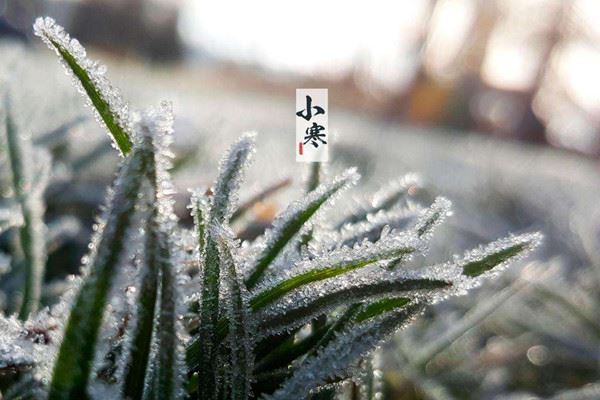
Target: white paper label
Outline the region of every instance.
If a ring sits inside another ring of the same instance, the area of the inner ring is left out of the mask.
[[[329,142],[328,117],[328,89],[296,89],[296,137],[295,150],[297,162],[327,162],[329,158],[328,150]]]

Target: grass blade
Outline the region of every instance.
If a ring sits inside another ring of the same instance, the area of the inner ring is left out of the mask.
[[[371,351],[385,339],[412,320],[414,316],[423,311],[425,304],[416,304],[407,306],[399,311],[391,313],[375,320],[364,323],[336,336],[334,340],[324,349],[320,351],[314,356],[305,360],[270,398],[274,400],[281,400],[293,398],[297,393],[308,393],[313,389],[331,379],[340,378],[344,379],[348,368]]]
[[[354,169],[350,169],[336,179],[331,183],[322,185],[307,195],[305,199],[296,202],[291,205],[274,221],[272,229],[267,232],[265,242],[263,249],[250,268],[251,272],[246,280],[246,284],[249,289],[253,288],[259,283],[268,267],[276,258],[290,241],[305,227],[307,222],[320,208],[324,204],[342,189],[354,184],[358,180],[359,176]]]
[[[419,250],[420,244],[419,240],[409,235],[391,235],[375,243],[367,243],[353,249],[342,249],[331,252],[327,257],[306,262],[297,269],[307,271],[296,274],[294,270],[290,272],[291,277],[273,284],[253,297],[250,302],[251,308],[256,311],[275,301],[295,289],[308,284],[341,275],[377,262],[397,258],[403,255],[407,255]]]
[[[391,182],[385,187],[378,191],[373,197],[373,199],[367,208],[360,212],[351,215],[345,218],[337,224],[336,229],[340,229],[347,224],[355,224],[365,220],[370,214],[374,214],[379,211],[392,209],[396,205],[404,198],[417,190],[421,187],[421,180],[416,174],[409,174],[397,180]]]
[[[144,248],[144,260],[141,283],[139,289],[139,296],[136,302],[136,324],[132,336],[129,358],[124,372],[123,391],[124,396],[133,400],[142,399],[145,386],[146,374],[150,357],[150,353],[158,288],[159,260],[162,256],[161,252],[154,246],[158,242],[156,222],[156,208],[152,213],[145,226],[146,234]]]
[[[140,148],[135,150],[130,158],[126,159],[117,179],[112,197],[109,201],[109,206],[106,212],[105,223],[101,225],[93,242],[94,246],[88,264],[89,274],[85,279],[74,301],[65,329],[64,338],[59,349],[50,386],[49,399],[80,399],[88,397],[86,391],[91,370],[98,336],[109,291],[111,287],[131,222],[147,163],[146,149]]]
[[[338,284],[332,283],[332,287],[339,286],[339,290],[327,290],[315,289],[316,296],[314,297],[306,293],[288,300],[284,304],[274,303],[268,308],[259,313],[257,317],[260,321],[259,327],[262,334],[269,335],[284,330],[288,330],[302,326],[313,318],[327,313],[342,305],[346,304],[351,301],[366,301],[392,295],[402,294],[406,296],[422,291],[426,292],[450,286],[452,282],[419,278],[395,278],[397,279],[347,285],[342,282]],[[372,306],[371,311],[375,306]]]
[[[42,198],[50,168],[50,162],[48,157],[39,157],[38,161],[43,169],[42,174],[36,174],[32,169],[30,160],[33,152],[32,145],[20,136],[12,117],[8,95],[5,93],[4,104],[3,121],[0,121],[5,134],[7,155],[9,161],[12,184],[15,199],[21,210],[22,224],[18,229],[16,248],[23,257],[15,257],[14,261],[19,269],[24,269],[24,280],[23,297],[18,317],[23,320],[27,319],[30,313],[36,311],[39,305],[46,257],[45,235],[45,226],[43,221],[44,207]],[[33,175],[44,176],[36,183]]]
[[[49,47],[57,53],[66,69],[75,79],[78,84],[78,90],[87,95],[88,104],[95,110],[98,120],[103,122],[113,139],[115,145],[123,155],[127,155],[132,148],[131,130],[129,126],[129,115],[128,108],[117,91],[104,76],[104,67],[95,62],[88,59],[85,50],[76,39],[71,39],[61,26],[57,25],[51,17],[37,19],[34,25],[34,31]]]
[[[208,203],[206,197],[202,191],[193,191],[191,198],[191,203],[189,206],[192,215],[198,243],[198,251],[201,256],[206,250],[206,243],[207,219],[209,211]]]
[[[248,303],[248,295],[244,286],[238,275],[237,268],[231,250],[231,244],[233,244],[233,234],[229,232],[221,232],[217,239],[219,246],[220,255],[224,269],[225,282],[230,296],[226,308],[229,321],[230,355],[231,369],[230,400],[244,400],[249,398],[252,378],[253,362],[253,352],[254,342],[252,336],[254,330],[250,325],[250,319]]]
[[[392,297],[373,302],[365,305],[363,309],[358,313],[354,319],[358,324],[372,318],[379,316],[383,314],[405,306],[410,300],[410,299],[403,297]]]
[[[171,252],[169,248],[169,240],[165,232],[159,232],[157,245],[161,254],[160,261],[160,308],[158,317],[157,336],[157,350],[154,381],[154,390],[157,400],[162,399],[170,400],[180,398],[181,396],[179,377],[181,373],[178,363],[178,339],[176,323],[177,316],[176,312],[177,302],[176,284],[174,275],[175,267],[171,262]]]
[[[217,245],[212,236],[208,234],[205,253],[200,255],[203,259],[202,284],[199,333],[196,339],[202,346],[200,351],[196,353],[199,357],[199,384],[198,389],[199,398],[213,399],[216,395],[216,370],[215,365],[219,340],[216,333],[218,324],[219,314],[220,263]],[[230,219],[237,200],[237,193],[245,169],[248,165],[255,148],[255,133],[244,134],[236,143],[234,143],[221,161],[219,176],[216,183],[209,214],[208,223],[219,225],[225,223]]]
[[[498,267],[506,266],[509,262],[523,257],[530,251],[539,245],[541,241],[542,236],[536,232],[531,234],[525,234],[518,236],[512,236],[495,241],[485,246],[467,252],[459,264],[463,271],[463,274],[470,277],[476,277]]]
[[[233,144],[223,158],[220,165],[218,178],[216,182],[211,207],[209,221],[221,224],[229,221],[237,204],[238,191],[246,169],[249,165],[255,149],[256,133],[246,133],[237,141]]]
[[[171,256],[171,250],[164,231],[167,227],[172,215],[172,210],[169,189],[171,185],[170,178],[166,169],[170,164],[163,156],[163,147],[167,147],[172,128],[172,117],[169,110],[163,108],[159,114],[152,109],[145,113],[137,128],[146,148],[150,149],[146,171],[146,176],[152,187],[152,195],[148,201],[151,214],[147,220],[145,229],[146,233],[144,245],[144,262],[141,267],[142,275],[136,312],[136,325],[132,334],[129,357],[124,375],[123,394],[133,400],[142,398],[149,379],[147,372],[149,368],[153,331],[156,335],[158,354],[151,369],[153,380],[160,390],[150,391],[170,398],[174,396],[173,383],[172,359],[175,349],[173,341],[175,337],[174,326],[174,301]],[[158,328],[154,331],[158,292],[161,296],[158,323]],[[165,350],[171,354],[162,355]]]

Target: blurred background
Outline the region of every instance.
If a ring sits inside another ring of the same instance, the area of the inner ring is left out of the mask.
[[[324,2],[309,0],[293,5],[271,0],[247,2],[191,0],[1,0],[0,5],[2,33],[29,40],[34,15],[51,15],[84,43],[111,53],[116,58],[180,65],[192,69],[207,69],[216,74],[206,78],[225,84],[234,79],[237,85],[271,93],[306,84],[329,88],[333,104],[374,115],[380,118],[428,126],[439,126],[473,130],[507,138],[544,143],[591,155],[600,153],[599,113],[598,96],[600,83],[596,76],[600,66],[600,4],[594,0],[418,0],[407,2],[372,1],[367,4],[352,5],[340,0]]]
[[[38,143],[49,147],[58,163],[47,195],[47,220],[69,222],[50,257],[48,281],[76,271],[87,242],[91,222],[114,170],[117,158],[52,55],[31,34],[34,17],[49,14],[85,45],[93,57],[108,65],[108,76],[134,106],[155,105],[164,98],[173,101],[176,118],[176,160],[195,160],[175,174],[179,189],[178,212],[186,218],[187,188],[211,184],[221,152],[244,130],[257,130],[259,151],[242,196],[246,198],[275,182],[292,182],[292,188],[258,204],[247,217],[264,228],[289,198],[300,196],[303,167],[294,162],[295,88],[308,87],[329,88],[330,126],[333,136],[331,172],[356,164],[363,176],[351,205],[365,204],[378,187],[406,172],[420,172],[424,184],[414,198],[428,202],[440,193],[454,201],[454,214],[436,236],[427,260],[436,261],[507,234],[538,230],[545,234],[544,246],[535,256],[469,295],[433,307],[422,320],[380,351],[377,361],[383,374],[385,399],[600,399],[600,173],[597,159],[600,147],[600,0],[433,0],[348,2],[305,0],[293,3],[271,0],[242,1],[170,0],[0,0],[0,73],[18,74],[15,92],[22,92],[23,121]],[[66,132],[77,138],[77,146],[66,146],[56,139]]]

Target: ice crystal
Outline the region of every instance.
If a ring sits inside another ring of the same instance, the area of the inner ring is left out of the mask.
[[[312,191],[304,198],[291,203],[274,221],[271,228],[265,233],[262,243],[254,248],[258,253],[256,258],[248,268],[250,272],[246,282],[250,288],[254,287],[260,280],[266,268],[275,261],[287,245],[309,230],[311,226],[310,219],[314,219],[316,213],[323,213],[325,203],[332,205],[337,195],[358,181],[360,177],[354,168],[348,170],[328,184],[324,184]]]
[[[430,239],[433,234],[434,229],[441,224],[449,214],[452,205],[450,201],[442,197],[438,197],[430,207],[419,218],[414,229],[416,230],[418,236],[425,239]]]
[[[237,263],[232,252],[236,245],[233,233],[225,228],[218,230],[214,226],[212,235],[218,236],[219,249],[224,269],[224,280],[226,285],[228,296],[226,307],[229,323],[229,337],[230,359],[232,369],[231,373],[230,396],[232,400],[241,400],[249,398],[251,394],[251,386],[254,358],[253,354],[255,337],[251,336],[255,330],[250,315],[249,296],[243,282],[240,278]]]
[[[80,44],[78,40],[70,37],[68,33],[50,17],[36,19],[34,26],[34,33],[43,40],[46,45],[58,55],[66,71],[72,78],[74,84],[79,92],[85,97],[87,105],[92,108],[98,122],[112,132],[116,129],[110,125],[114,123],[127,134],[131,137],[133,132],[129,112],[129,107],[122,97],[120,91],[111,84],[105,76],[106,70],[105,66],[88,58],[85,48]],[[103,115],[94,100],[90,94],[90,90],[94,90],[102,101],[107,105],[109,115]],[[128,136],[120,137],[113,133],[113,146],[123,152],[123,143],[127,143],[126,148],[130,146]],[[73,66],[69,64],[70,56],[91,82],[92,88],[88,87],[87,82],[83,82],[74,70]]]
[[[0,208],[0,233],[1,233],[8,229],[21,226],[23,223],[23,217],[19,209],[15,206],[11,207]]]
[[[284,400],[293,398],[296,393],[308,393],[330,379],[347,378],[346,372],[349,367],[378,347],[387,337],[411,321],[424,308],[424,304],[415,304],[404,309],[374,320],[357,325],[352,330],[340,332],[331,344],[314,356],[309,358],[294,370],[292,376],[271,396],[266,397],[273,400],[279,399]]]
[[[368,218],[368,216],[383,210],[390,210],[402,203],[402,200],[407,198],[407,196],[414,195],[422,184],[421,180],[419,176],[411,173],[406,175],[398,180],[394,180],[378,190],[370,201],[360,211],[356,211],[338,223],[337,228],[341,228],[346,224],[354,224],[362,221]]]
[[[255,145],[256,133],[250,132],[245,134],[237,141],[232,145],[222,159],[219,169],[219,176],[216,182],[212,198],[210,219],[220,222],[228,221],[231,217],[237,206],[238,200],[238,191],[244,176],[245,171],[248,167],[255,150]]]

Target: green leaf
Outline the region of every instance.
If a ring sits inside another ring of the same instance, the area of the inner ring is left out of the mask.
[[[354,319],[357,323],[363,322],[371,318],[376,317],[390,311],[403,307],[410,302],[410,299],[405,297],[399,297],[395,298],[388,298],[367,304],[356,316]]]
[[[142,399],[147,382],[147,374],[151,351],[152,337],[154,330],[155,313],[158,293],[158,278],[164,263],[168,261],[170,255],[168,250],[159,238],[161,234],[159,230],[158,187],[154,147],[150,137],[145,137],[146,145],[151,152],[145,174],[151,183],[153,189],[151,198],[148,205],[151,211],[146,221],[143,256],[143,262],[140,267],[142,277],[139,289],[139,296],[136,301],[134,314],[137,322],[133,331],[128,361],[125,367],[122,391],[125,397],[133,400]]]
[[[270,397],[275,400],[286,400],[299,393],[306,393],[320,385],[344,380],[349,377],[350,368],[383,341],[402,327],[406,325],[425,308],[425,304],[409,304],[398,311],[386,314],[381,317],[355,326],[336,336],[328,345],[313,356],[307,358],[294,369],[290,377],[283,382],[281,387]]]
[[[311,319],[328,312],[351,301],[364,301],[389,295],[409,292],[433,290],[451,286],[451,282],[419,278],[412,279],[408,278],[393,279],[346,286],[340,284],[340,289],[323,291],[317,290],[318,297],[312,298],[305,295],[303,299],[295,302],[290,306],[273,304],[274,312],[267,313],[259,318],[261,322],[259,327],[262,331],[271,332],[298,327],[306,323]],[[332,281],[332,287],[337,286]]]
[[[372,246],[363,246],[350,250],[343,248],[339,260],[335,255],[330,255],[328,260],[318,260],[311,261],[318,267],[284,280],[266,289],[255,296],[251,299],[250,304],[251,308],[256,311],[282,297],[293,290],[305,285],[338,276],[343,274],[366,266],[376,262],[392,259],[417,251],[417,243],[411,240],[406,243],[400,239],[396,244],[393,240],[390,244],[383,240]],[[326,263],[326,265],[318,265],[322,263]]]
[[[253,330],[250,325],[250,318],[246,290],[238,276],[237,268],[231,252],[230,243],[233,243],[233,233],[221,233],[217,239],[219,246],[220,255],[224,269],[225,281],[229,295],[226,306],[229,323],[229,348],[231,368],[230,400],[244,400],[250,397],[250,384],[252,380],[253,360]]]
[[[43,39],[50,48],[54,49],[61,58],[65,66],[81,85],[89,100],[108,130],[122,155],[127,155],[132,148],[132,142],[128,131],[118,113],[125,110],[117,110],[111,106],[109,97],[117,98],[116,94],[101,73],[92,70],[92,62],[85,57],[85,51],[78,42],[74,42],[64,31],[62,27],[58,26],[51,18],[39,18],[34,25],[36,34]],[[100,82],[104,83],[104,87],[100,86]],[[74,54],[76,50],[79,54]]]
[[[217,245],[212,235],[207,235],[206,251],[200,255],[203,259],[203,267],[199,334],[195,339],[201,347],[194,353],[198,356],[199,398],[213,399],[216,395],[216,370],[215,366],[219,339],[216,333],[219,316],[220,263]],[[255,147],[255,134],[245,134],[235,143],[231,147],[221,161],[219,176],[216,183],[209,214],[208,223],[218,225],[226,223],[231,216],[240,183]],[[196,231],[202,230],[196,226]]]
[[[28,316],[38,308],[41,295],[43,274],[44,274],[46,255],[46,247],[44,235],[45,228],[43,220],[44,206],[42,198],[46,183],[44,179],[40,179],[40,184],[36,185],[33,167],[31,163],[32,148],[31,143],[25,142],[18,132],[12,117],[8,95],[5,92],[3,101],[4,105],[0,123],[6,139],[6,147],[14,196],[21,209],[22,223],[18,229],[18,234],[15,245],[16,255],[13,260],[17,268],[24,270],[24,278],[23,297],[19,314],[19,319],[26,320]],[[40,157],[39,162],[45,161]],[[50,166],[44,166],[49,170]]]
[[[327,325],[313,330],[310,334],[305,337],[298,339],[294,335],[290,335],[284,342],[274,348],[262,358],[256,362],[254,371],[261,372],[273,369],[285,367],[295,359],[305,354],[319,342],[325,333],[329,330],[330,326]],[[266,339],[272,342],[273,338]]]
[[[524,256],[527,252],[538,246],[541,240],[541,234],[534,233],[500,239],[481,248],[472,250],[465,255],[463,259],[459,264],[462,268],[464,275],[471,277],[476,277],[497,267],[506,264],[515,258]]]
[[[221,224],[230,220],[236,205],[238,193],[245,171],[248,167],[255,149],[255,139],[256,135],[253,133],[246,133],[231,146],[221,161],[219,171],[219,175],[216,182],[211,206],[209,220],[211,224],[214,221]]]
[[[147,367],[150,359],[155,310],[157,298],[159,267],[160,259],[162,255],[160,250],[156,248],[158,237],[156,222],[156,208],[154,208],[152,215],[148,218],[145,229],[146,233],[144,248],[144,262],[141,267],[142,278],[139,289],[139,296],[135,304],[136,308],[135,314],[137,322],[132,336],[129,359],[125,367],[123,389],[124,396],[133,400],[142,399],[145,385]]]
[[[176,310],[177,298],[175,272],[175,267],[172,262],[169,238],[166,233],[161,231],[158,236],[157,244],[160,255],[159,259],[160,271],[160,306],[156,331],[157,338],[156,343],[157,352],[155,361],[154,376],[154,391],[156,400],[162,399],[169,400],[181,398],[177,377],[181,372],[177,361],[178,347],[177,343],[178,339],[176,324],[177,314]]]
[[[265,247],[250,267],[251,272],[246,280],[246,286],[250,289],[254,288],[261,280],[266,270],[286,246],[301,230],[312,216],[313,217],[320,207],[333,197],[339,190],[349,185],[359,178],[354,169],[347,171],[342,175],[329,184],[324,184],[309,194],[301,201],[296,202],[289,206],[273,223],[274,227],[267,234]]]
[[[190,207],[193,219],[198,245],[198,250],[199,254],[203,254],[206,250],[207,223],[207,219],[209,211],[208,207],[208,203],[205,195],[199,191],[192,192]]]
[[[106,222],[98,233],[94,241],[94,249],[89,262],[89,274],[85,279],[74,301],[66,326],[63,340],[59,348],[50,385],[49,399],[83,399],[87,397],[86,391],[94,357],[100,328],[110,289],[116,274],[119,261],[126,242],[126,235],[129,229],[148,160],[147,151],[143,147],[135,150],[130,158],[126,159],[115,184],[114,193],[106,213]]]

